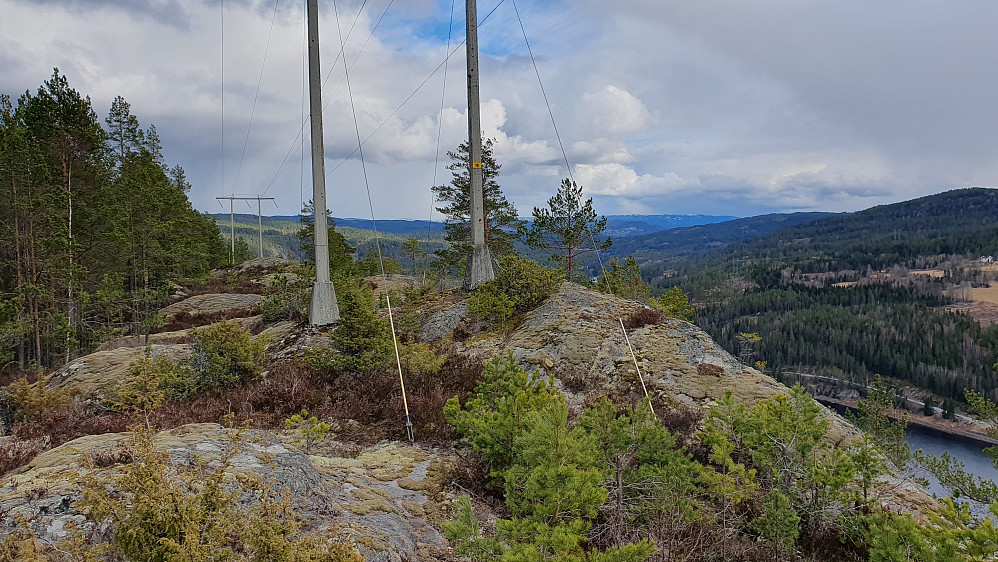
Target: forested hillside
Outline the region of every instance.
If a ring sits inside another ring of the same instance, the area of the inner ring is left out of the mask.
[[[94,347],[113,334],[142,331],[144,322],[150,321],[170,279],[204,276],[210,268],[227,260],[227,251],[214,220],[194,210],[186,196],[191,187],[180,165],[171,166],[163,159],[159,137],[153,124],[143,129],[127,102],[118,96],[102,121],[87,96],[73,89],[58,70],[33,93],[27,91],[15,99],[6,93],[0,96],[0,214],[0,236],[5,242],[0,249],[0,361],[5,364],[49,366]]]
[[[962,400],[966,388],[993,396],[996,384],[992,366],[998,358],[998,328],[984,328],[969,316],[937,308],[947,300],[937,293],[923,293],[909,288],[887,285],[818,288],[795,284],[754,288],[728,302],[710,304],[702,310],[698,323],[709,330],[714,339],[730,350],[739,350],[739,333],[756,333],[762,338],[751,350],[758,359],[768,361],[772,372],[804,366],[808,371],[831,374],[861,382],[870,381],[877,374],[905,381],[945,397]]]
[[[685,257],[712,251],[740,241],[760,236],[788,226],[804,223],[830,216],[830,213],[807,213],[769,214],[709,224],[670,229],[639,236],[614,238],[614,244],[608,253],[620,257],[633,256],[649,268],[656,270],[666,265],[655,266],[659,264],[668,264]]]
[[[718,223],[734,220],[739,218],[732,216],[698,215],[685,215],[665,214],[663,215],[607,215],[607,234],[615,238],[619,238],[644,235],[667,230]]]
[[[995,274],[972,266],[981,254],[992,255],[998,245],[998,191],[973,187],[792,226],[706,254],[691,257],[674,265],[677,275],[656,281],[660,291],[678,285],[701,305],[696,322],[733,353],[743,349],[738,334],[755,333],[762,339],[751,346],[754,359],[767,361],[770,372],[802,370],[861,380],[879,374],[909,383],[941,396],[962,400],[966,388],[994,397],[998,387],[992,366],[998,358],[998,328],[984,327],[969,316],[947,310],[959,286],[986,286]],[[939,267],[938,271],[909,274],[909,268]]]
[[[781,229],[766,235],[744,239],[700,259],[687,261],[680,270],[691,271],[739,259],[786,263],[805,273],[861,269],[867,267],[879,269],[896,265],[919,267],[934,265],[940,256],[957,255],[973,257],[998,253],[998,189],[968,188],[955,190],[894,204],[879,206],[855,213],[832,216]]]

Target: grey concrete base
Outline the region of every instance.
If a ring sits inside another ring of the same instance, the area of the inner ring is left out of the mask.
[[[466,265],[466,271],[463,288],[470,291],[482,284],[491,281],[495,278],[491,253],[486,244],[476,246],[472,246],[469,252]]]
[[[309,321],[312,326],[325,326],[337,323],[340,317],[334,288],[332,282],[317,282],[313,284]]]

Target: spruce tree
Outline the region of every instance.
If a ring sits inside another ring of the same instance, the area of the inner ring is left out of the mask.
[[[387,366],[392,354],[392,333],[388,322],[379,317],[375,309],[373,291],[369,285],[351,280],[336,283],[336,289],[341,317],[337,329],[332,332],[331,338],[336,349],[339,353],[331,358],[328,364],[334,371],[372,372],[380,370]]]
[[[447,153],[452,162],[448,167],[452,174],[451,184],[432,187],[436,202],[446,204],[435,209],[445,216],[445,239],[448,243],[448,247],[435,253],[453,268],[467,257],[471,242],[470,221],[470,199],[469,146],[467,142],[459,145],[458,150]],[[504,196],[497,181],[501,166],[493,156],[494,140],[488,139],[483,142],[482,151],[483,189],[487,244],[494,256],[516,254],[513,244],[516,230],[520,225],[515,208]]]

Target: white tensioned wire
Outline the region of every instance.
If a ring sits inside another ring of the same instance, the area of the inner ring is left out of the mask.
[[[427,242],[430,241],[432,222],[432,216],[435,204],[435,196],[433,189],[436,185],[439,162],[442,131],[443,109],[444,111],[447,80],[449,55],[452,36],[455,0],[452,0],[451,7],[449,24],[447,45],[445,51],[448,55],[444,62],[444,70],[441,90],[440,107],[438,115],[438,132],[436,142],[435,156],[433,172],[433,177],[430,190],[431,198],[427,224]],[[426,278],[426,269],[428,257],[428,252],[424,259],[424,268],[423,277],[424,283]]]
[[[449,60],[464,46],[466,39],[457,44],[445,57],[444,60],[427,75],[387,117],[364,139],[360,146],[367,144],[432,78],[435,74],[445,67]],[[298,137],[296,136],[282,162],[277,173],[264,192],[264,195],[274,183],[285,165],[286,161],[297,146]],[[355,148],[347,155],[335,166],[327,171],[326,177],[328,177],[358,152],[358,148]],[[504,4],[506,0],[499,0],[499,2],[490,10],[486,16],[479,21],[478,28],[482,29],[485,24],[500,6]],[[298,134],[302,135],[302,128]],[[350,37],[349,31],[346,38]],[[339,55],[336,60],[339,61]]]
[[[225,93],[224,86],[224,0],[219,0],[220,16],[220,157],[221,179],[220,186],[222,195],[224,195],[225,177],[224,127],[224,97]],[[221,200],[218,200],[219,205],[221,206]]]
[[[511,0],[514,11],[518,20],[529,55],[554,129],[557,140],[565,161],[570,180],[575,184],[574,175],[565,148],[558,130],[555,118],[528,39],[515,0]],[[620,327],[640,381],[645,397],[649,398],[649,394],[632,345],[623,322],[619,307],[614,297],[613,302]],[[615,297],[600,251],[594,237],[591,234],[591,240],[604,276],[608,281],[607,286],[611,296]],[[649,405],[654,415],[654,409],[649,399]]]
[[[307,77],[307,18],[303,18],[302,66],[301,83],[301,118],[303,125],[306,119],[305,112],[305,97]],[[304,206],[303,202],[304,194],[304,177],[305,139],[303,134],[300,146],[300,191],[298,209],[299,216]],[[298,236],[298,255],[300,260],[302,253],[302,238]]]
[[[358,121],[354,102],[346,57],[344,55],[343,62],[347,89],[350,100],[359,153],[371,214],[372,223],[375,233],[380,267],[383,280],[391,331],[402,394],[404,410],[406,417],[406,430],[410,441],[414,441],[413,427],[408,407],[406,390],[401,365],[397,339],[394,324],[387,279],[382,252],[380,234],[377,228],[371,192],[363,153]],[[342,35],[340,31],[336,0],[333,4],[337,28],[341,43],[341,50],[345,48]]]
[[[254,118],[265,69],[274,28],[276,20],[276,16],[280,0],[275,0],[271,24],[266,43],[254,98],[250,116],[238,166],[233,185],[233,192],[235,192],[243,163]]]
[[[459,51],[466,41],[466,39],[460,42],[454,49],[450,51],[443,61],[433,70],[429,74],[367,137],[366,136],[360,146],[362,146],[368,142],[409,102],[436,73],[442,69],[450,58]],[[352,156],[358,152],[358,148],[356,148],[346,156],[334,167],[325,173],[327,177],[349,160]],[[479,21],[478,26],[480,30],[484,24],[493,14],[506,0],[500,0],[490,11],[486,16]]]
[[[263,194],[265,195],[274,184],[284,170],[286,166],[292,162],[291,155],[301,140],[301,148],[304,152],[305,132],[305,126],[308,120],[303,115],[299,131],[296,133],[296,137],[291,142],[289,148],[285,155],[274,176],[268,184]],[[394,0],[390,0],[388,6],[383,13],[381,18],[372,30],[357,56],[362,52],[378,27]],[[365,0],[358,11],[350,28],[347,33],[346,39],[348,41],[368,0]],[[342,49],[337,55],[330,67],[325,78],[323,79],[322,86],[324,88],[330,77],[332,72],[343,53]],[[342,80],[334,90],[332,94],[326,94],[327,100],[323,106],[323,110],[329,103],[333,96],[342,84]],[[307,20],[303,17],[303,29],[306,29],[306,45],[307,43]]]

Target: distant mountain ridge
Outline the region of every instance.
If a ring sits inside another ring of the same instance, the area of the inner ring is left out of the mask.
[[[788,226],[756,237],[743,239],[711,252],[695,254],[670,262],[648,262],[643,271],[660,292],[677,286],[699,305],[695,321],[728,351],[740,349],[739,333],[754,332],[762,339],[752,351],[776,373],[783,371],[822,374],[846,380],[865,380],[875,374],[923,389],[939,398],[961,401],[967,388],[993,398],[998,396],[998,382],[993,367],[998,359],[998,328],[950,308],[956,298],[970,305],[969,312],[979,309],[972,292],[956,292],[957,287],[988,287],[994,280],[994,272],[978,264],[978,257],[998,254],[998,189],[964,188]]]
[[[669,229],[724,222],[739,218],[732,216],[722,216],[695,214],[632,215],[606,215],[607,223],[607,235],[618,237],[636,236]],[[439,221],[409,220],[403,219],[377,219],[377,226],[380,231],[399,234],[431,230],[433,232],[443,231],[444,223]],[[370,219],[333,217],[338,226],[373,230],[373,224]],[[276,220],[297,221],[298,215],[269,217]],[[222,214],[216,214],[216,219],[221,221]]]
[[[607,223],[607,234],[615,238],[635,236],[677,228],[719,223],[732,220],[739,217],[695,214],[664,214],[662,215],[606,215]],[[378,219],[376,222],[378,230],[383,233],[404,234],[425,232],[438,233],[443,231],[444,222],[434,221],[399,219]],[[374,230],[374,223],[371,219],[332,217],[338,227],[353,228],[365,230]],[[264,227],[298,223],[299,219],[298,215],[263,216]],[[256,223],[257,219],[256,215],[244,213],[236,213],[236,223]],[[229,221],[229,215],[225,213],[212,213],[220,227]]]
[[[750,238],[746,237],[705,258],[697,267],[737,258],[760,261],[774,261],[802,267],[802,271],[832,271],[870,266],[878,268],[907,263],[921,257],[947,255],[993,255],[998,253],[998,189],[976,188],[958,189],[892,204],[878,206],[853,213],[843,213],[793,225]]]
[[[740,218],[733,216],[721,216],[694,214],[683,215],[675,214],[651,215],[635,215],[607,215],[606,233],[610,236],[616,238],[638,236],[672,229],[719,223],[734,220]]]
[[[609,253],[619,257],[634,256],[641,262],[651,262],[666,261],[716,250],[737,242],[757,237],[794,225],[805,223],[832,216],[832,213],[814,212],[804,213],[777,213],[660,231],[649,234],[615,239]]]
[[[437,221],[393,219],[376,219],[377,229],[381,232],[396,234],[403,234],[417,232],[441,232],[445,223]],[[374,222],[370,219],[353,218],[331,217],[338,227],[345,227],[366,230],[374,230]],[[297,215],[283,216],[264,217],[264,219],[271,218],[275,220],[299,222],[298,214]],[[216,220],[223,221],[222,214],[216,214]],[[228,220],[228,215],[224,215],[224,220]]]

